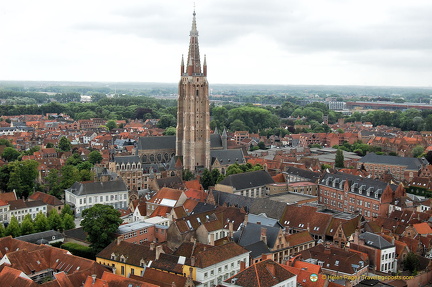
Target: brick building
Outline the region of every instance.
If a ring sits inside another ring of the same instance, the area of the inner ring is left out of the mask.
[[[427,159],[421,158],[399,157],[394,156],[378,155],[374,153],[369,153],[357,162],[357,167],[358,169],[362,168],[369,172],[373,176],[371,177],[377,178],[383,176],[386,172],[390,171],[394,178],[398,180],[402,180],[411,181],[414,177],[419,175],[420,170],[422,170],[424,166],[428,165]]]
[[[361,214],[367,219],[379,216],[386,216],[388,212],[390,203],[406,194],[403,186],[392,185],[376,180],[338,172],[334,174],[325,174],[319,183],[320,187],[319,202],[330,209],[352,213],[357,212]]]

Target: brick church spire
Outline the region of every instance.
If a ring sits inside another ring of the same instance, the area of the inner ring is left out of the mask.
[[[200,56],[199,52],[198,33],[198,32],[196,24],[196,14],[194,10],[193,15],[192,27],[190,33],[190,39],[188,55],[187,64],[188,62],[187,70],[187,74],[190,76],[198,74],[202,73],[201,72]]]
[[[210,168],[210,131],[209,92],[207,78],[207,67],[206,58],[204,58],[204,66],[201,67],[198,39],[198,33],[196,21],[196,14],[194,10],[193,14],[192,27],[190,33],[190,38],[188,56],[185,68],[183,57],[181,63],[181,79],[179,83],[179,93],[177,115],[176,142],[176,155],[183,158],[183,167],[193,171],[197,168]]]

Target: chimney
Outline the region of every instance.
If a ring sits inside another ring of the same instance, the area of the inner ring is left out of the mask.
[[[246,226],[248,222],[248,214],[245,214],[244,219],[244,225]]]
[[[151,242],[153,243],[150,243],[150,250],[153,251],[155,247],[155,243]]]
[[[273,264],[268,263],[267,265],[266,263],[266,267],[269,272],[273,278],[274,276],[275,278],[275,265]]]
[[[266,230],[267,232],[266,228],[262,227],[261,226],[261,231],[260,240],[263,241],[266,245],[267,243],[267,241]]]
[[[158,245],[156,248],[156,252],[155,259],[158,260],[159,258],[161,253],[164,253],[162,245]]]
[[[246,269],[246,263],[244,261],[240,261],[240,272]]]
[[[190,260],[191,258],[191,266],[195,266],[195,256],[191,256]]]
[[[358,245],[359,243],[359,231],[357,228],[354,233],[353,243]]]
[[[233,225],[234,221],[230,221],[228,225],[229,225],[229,237],[232,238],[233,236]]]
[[[116,244],[119,245],[120,245],[121,240],[122,242],[121,236],[118,236],[116,239]]]
[[[91,275],[92,279],[92,284],[94,284],[96,279],[96,274],[93,274]]]
[[[215,246],[213,245],[215,245],[214,238],[215,238],[214,234],[210,234],[210,236],[209,245]]]
[[[176,285],[174,281],[171,283],[171,287],[176,287]]]

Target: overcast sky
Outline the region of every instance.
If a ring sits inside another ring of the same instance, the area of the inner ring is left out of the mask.
[[[432,0],[305,0],[200,0],[195,3],[201,56],[207,55],[209,83],[308,85],[349,85],[432,86]],[[90,0],[60,1],[37,0],[0,1],[0,80],[95,81],[139,82],[177,82],[180,76],[179,69],[182,54],[187,54],[194,2],[190,0]]]

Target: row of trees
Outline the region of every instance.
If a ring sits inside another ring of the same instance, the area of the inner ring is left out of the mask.
[[[38,232],[41,232],[49,230],[56,230],[62,232],[63,230],[67,230],[75,228],[74,218],[73,213],[69,205],[65,205],[60,214],[54,209],[51,209],[47,216],[40,211],[33,220],[30,214],[26,214],[21,224],[18,222],[17,218],[13,216],[10,221],[6,228],[0,222],[0,237],[7,236],[17,237],[22,235],[26,235]]]

